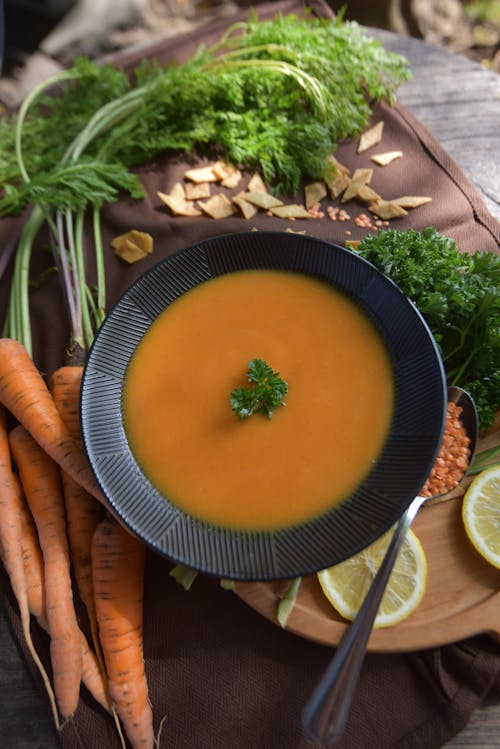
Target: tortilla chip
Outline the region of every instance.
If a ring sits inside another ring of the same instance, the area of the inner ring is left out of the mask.
[[[211,182],[215,182],[219,181],[219,177],[214,173],[213,169],[213,165],[204,167],[187,170],[184,174],[185,179],[189,180],[196,183]]]
[[[415,208],[430,202],[432,202],[432,198],[423,196],[405,196],[397,198],[390,201],[403,208]]]
[[[326,186],[324,182],[319,181],[317,182],[311,183],[305,186],[305,202],[306,208],[310,208],[321,201],[327,194],[327,190]]]
[[[353,250],[357,250],[360,244],[361,240],[346,240],[345,245],[347,247]]]
[[[226,218],[232,215],[236,212],[236,207],[222,192],[212,196],[208,201],[198,202],[199,207],[206,213],[215,219],[221,219]]]
[[[244,193],[240,192],[232,199],[235,204],[239,207],[245,219],[249,219],[253,217],[257,212],[257,207],[243,198]]]
[[[280,218],[308,219],[312,218],[311,214],[302,206],[295,204],[290,204],[288,205],[283,205],[272,207],[270,209],[272,214]]]
[[[389,164],[393,161],[402,157],[404,152],[400,151],[390,151],[370,156],[371,160],[381,166],[385,166]]]
[[[380,218],[386,220],[400,217],[408,215],[406,210],[392,201],[381,200],[370,205],[369,210]]]
[[[211,192],[210,183],[208,182],[202,182],[198,183],[194,182],[187,182],[185,186],[185,196],[187,200],[195,200],[202,199],[210,197]]]
[[[142,259],[153,252],[153,239],[150,234],[136,230],[132,230],[124,234],[118,236],[111,240],[111,245],[116,255],[128,263],[132,264]]]
[[[258,193],[267,193],[267,189],[265,184],[259,174],[255,173],[250,180],[247,187],[247,192]]]
[[[168,194],[160,192],[157,192],[157,196],[164,204],[168,206],[174,215],[191,216],[200,216],[201,212],[197,209],[193,203],[185,199],[185,192],[181,183],[177,183]]]
[[[358,145],[357,153],[360,153],[365,151],[378,144],[382,139],[384,121],[379,121],[378,123],[361,134]]]
[[[262,209],[267,210],[273,207],[284,205],[282,201],[277,198],[266,192],[261,192],[247,191],[242,194],[243,199]]]

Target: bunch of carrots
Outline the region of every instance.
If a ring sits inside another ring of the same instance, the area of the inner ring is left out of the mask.
[[[23,345],[14,339],[2,338],[0,342],[0,554],[18,604],[25,641],[44,682],[58,729],[76,713],[81,683],[114,718],[123,747],[127,736],[132,747],[149,748],[156,744],[144,666],[142,634],[143,584],[145,547],[103,509],[102,498],[87,461],[79,437],[79,398],[82,370],[80,366],[63,366],[52,375],[49,388]],[[30,632],[31,616],[48,632],[50,642],[51,677],[47,672],[34,647]],[[91,636],[90,645],[80,627],[74,605],[72,578],[87,612]]]

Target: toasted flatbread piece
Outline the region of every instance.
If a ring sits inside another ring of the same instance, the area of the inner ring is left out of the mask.
[[[390,152],[379,153],[370,157],[372,161],[376,163],[381,166],[385,166],[389,164],[393,161],[402,157],[404,153],[401,151],[388,151]]]
[[[367,185],[370,183],[374,169],[368,168],[361,168],[355,170],[349,183],[341,198],[341,202],[346,202],[356,197],[357,197],[359,189],[362,185]]]
[[[206,213],[215,219],[223,219],[235,214],[236,210],[236,206],[222,193],[217,193],[208,200],[198,202],[199,207]]]
[[[408,215],[406,210],[392,201],[381,200],[370,205],[369,210],[383,220],[387,220]]]
[[[260,193],[267,193],[267,188],[261,177],[257,172],[251,178],[248,184],[247,188],[247,192]]]
[[[336,172],[346,175],[349,175],[350,171],[348,167],[339,162],[335,156],[332,154],[326,158],[327,163],[334,166]]]
[[[219,181],[219,177],[215,173],[212,165],[209,166],[192,169],[187,170],[184,174],[185,179],[192,181],[196,183],[211,182],[215,182]]]
[[[116,255],[128,263],[132,264],[142,259],[153,252],[153,239],[150,234],[136,230],[131,230],[112,239],[111,245]]]
[[[362,201],[367,202],[376,202],[382,199],[381,196],[368,185],[364,184],[359,184],[355,197]]]
[[[232,165],[227,164],[222,161],[218,161],[212,168],[215,174],[220,181],[222,186],[231,189],[237,186],[242,179],[242,175],[239,169]]]
[[[346,173],[342,172],[337,172],[331,176],[326,177],[325,181],[326,181],[330,194],[330,195],[333,200],[337,198],[340,194],[344,192],[350,183],[350,178]]]
[[[185,186],[185,198],[188,200],[195,200],[209,198],[211,193],[211,188],[209,182],[187,182]]]
[[[243,198],[244,193],[242,191],[232,198],[233,202],[238,206],[242,213],[245,219],[250,219],[257,213],[258,209],[255,205],[247,201]]]
[[[415,208],[430,202],[432,202],[432,198],[423,196],[405,196],[393,199],[392,202],[398,205],[403,208]]]
[[[369,149],[378,144],[382,140],[383,128],[384,124],[383,121],[379,121],[378,123],[361,134],[358,145],[357,153],[361,153]]]
[[[318,203],[326,196],[327,192],[326,184],[322,181],[316,181],[318,182],[311,183],[305,186],[305,204],[308,209]]]
[[[247,201],[260,208],[267,210],[274,207],[283,205],[283,201],[266,192],[258,192],[248,191],[243,193],[243,198]]]
[[[270,209],[271,213],[276,216],[282,218],[308,219],[312,218],[311,214],[302,206],[295,204],[291,204],[287,205],[284,205],[272,207]]]
[[[202,214],[191,201],[187,201],[185,197],[185,192],[181,183],[176,183],[170,192],[168,193],[157,192],[157,196],[164,204],[168,206],[174,215],[191,216],[198,216]]]

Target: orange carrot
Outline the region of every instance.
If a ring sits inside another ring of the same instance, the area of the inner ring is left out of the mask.
[[[24,638],[30,653],[42,677],[50,702],[56,727],[60,727],[54,694],[49,678],[33,644],[30,631],[30,617],[26,579],[21,548],[22,530],[22,493],[19,481],[12,471],[10,452],[6,423],[6,415],[4,410],[0,405],[0,551],[3,564],[10,580],[12,589],[18,603]]]
[[[96,617],[92,583],[91,560],[91,548],[92,536],[99,521],[102,508],[95,498],[69,476],[66,472],[62,471],[63,490],[65,503],[69,544],[73,569],[78,591],[88,613],[92,637],[99,658],[99,649]],[[79,398],[83,368],[76,366],[65,366],[58,369],[51,377],[51,390],[55,405],[72,438],[79,444],[80,441]]]
[[[44,562],[44,571],[46,602],[46,614],[50,637],[50,649],[53,672],[54,690],[61,715],[65,718],[72,716],[78,704],[82,670],[81,636],[74,609],[70,573],[69,553],[66,535],[64,507],[58,467],[22,426],[17,426],[10,432],[10,443],[12,454],[17,466],[25,495],[36,525]]]
[[[98,499],[102,501],[102,496],[98,488],[83,451],[75,443],[68,433],[63,421],[56,408],[49,390],[25,348],[15,339],[0,338],[0,402],[11,412],[49,456],[80,484]]]
[[[108,674],[110,694],[133,749],[152,749],[154,742],[152,715],[145,672],[142,635],[143,617],[143,581],[145,558],[145,546],[108,516],[98,526],[94,535],[92,547],[93,579],[99,632]]]
[[[27,584],[28,603],[30,612],[37,620],[40,626],[47,632],[49,631],[46,615],[45,598],[44,566],[42,553],[38,541],[37,533],[31,516],[23,502],[23,509],[21,517],[22,531],[22,537],[21,544]],[[107,711],[111,711],[109,698],[107,694],[107,686],[96,656],[90,649],[82,631],[81,633],[82,665],[82,681],[93,696]]]

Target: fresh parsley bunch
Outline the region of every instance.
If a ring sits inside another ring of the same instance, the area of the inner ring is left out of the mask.
[[[440,348],[449,384],[460,386],[468,390],[476,402],[481,429],[490,426],[500,405],[500,255],[484,252],[476,252],[470,255],[459,251],[454,240],[440,234],[430,226],[422,231],[410,230],[404,231],[390,230],[368,235],[361,241],[357,251],[393,280],[416,305],[425,318]]]

